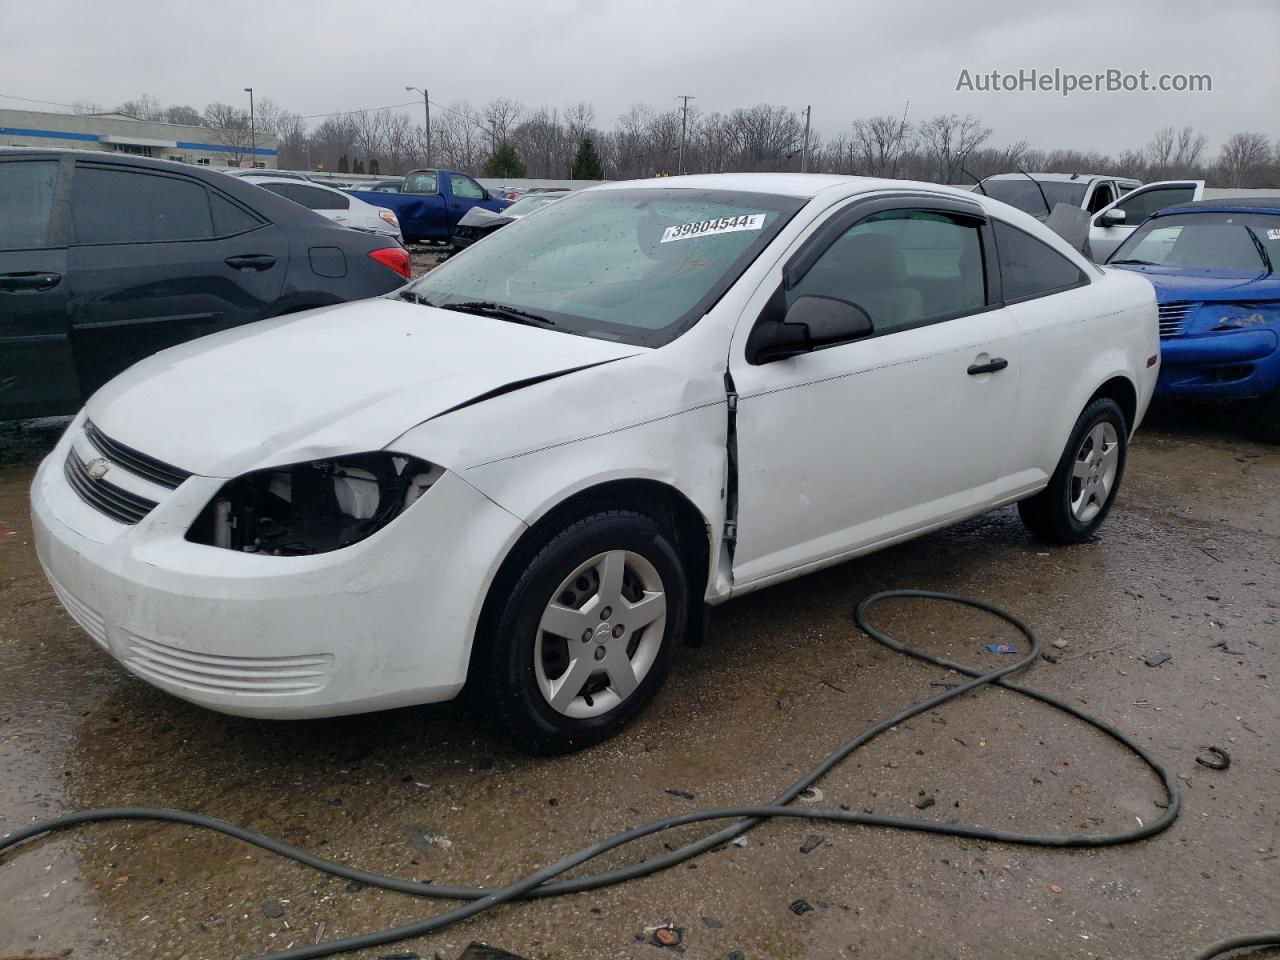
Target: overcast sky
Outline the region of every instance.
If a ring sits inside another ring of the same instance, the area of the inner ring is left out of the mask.
[[[0,0],[0,95],[54,101],[90,100],[108,106],[149,92],[166,102],[203,106],[214,100],[241,103],[245,85],[302,115],[394,104],[406,101],[405,84],[428,85],[435,103],[509,96],[529,105],[592,101],[601,127],[637,101],[665,109],[678,94],[696,94],[693,106],[710,112],[763,102],[801,108],[812,103],[814,127],[831,136],[857,117],[902,111],[907,100],[914,120],[940,112],[974,113],[993,129],[995,145],[1026,138],[1036,147],[1070,146],[1115,151],[1145,143],[1160,126],[1190,124],[1206,133],[1214,147],[1235,130],[1258,130],[1280,139],[1280,2],[1276,0],[1077,0],[1069,5],[1029,0],[885,0],[875,3],[832,0],[539,0],[535,2],[387,0],[374,2],[191,0]],[[1090,73],[1106,69],[1212,75],[1211,93],[981,93],[955,90],[961,72],[1016,71],[1020,68]],[[57,109],[0,97],[0,106]]]

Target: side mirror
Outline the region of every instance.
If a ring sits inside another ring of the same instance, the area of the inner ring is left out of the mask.
[[[797,298],[781,320],[762,319],[752,330],[746,345],[746,357],[749,363],[758,365],[865,338],[873,333],[873,324],[867,311],[857,304],[829,297],[805,295]]]
[[[482,188],[483,194],[483,200],[490,201],[494,199],[492,193],[486,188]]]
[[[1109,227],[1123,225],[1127,219],[1125,210],[1113,208],[1102,213],[1099,218],[1099,224],[1104,227]]]

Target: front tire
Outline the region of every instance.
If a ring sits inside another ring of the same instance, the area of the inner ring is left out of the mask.
[[[688,618],[688,579],[672,534],[654,518],[632,510],[594,510],[586,515],[566,519],[523,549],[515,559],[511,576],[495,585],[495,609],[487,620],[492,626],[472,667],[478,674],[478,706],[487,714],[499,735],[535,752],[552,755],[582,749],[612,737],[643,708],[659,689],[683,640]]]
[[[1034,496],[1018,503],[1020,517],[1029,531],[1039,539],[1061,544],[1076,544],[1089,539],[1108,515],[1122,480],[1127,456],[1128,426],[1123,411],[1113,399],[1103,397],[1093,401],[1081,414],[1072,430],[1065,449],[1047,487]]]

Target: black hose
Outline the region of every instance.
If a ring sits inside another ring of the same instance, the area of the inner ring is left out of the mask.
[[[1193,955],[1189,960],[1215,960],[1244,949],[1249,949],[1257,947],[1280,947],[1280,932],[1238,936],[1220,941],[1207,947]]]
[[[1177,817],[1181,798],[1176,784],[1155,758],[1116,728],[1061,700],[1014,683],[1006,678],[1032,664],[1039,655],[1039,641],[1033,631],[1013,615],[980,600],[931,591],[899,590],[878,593],[863,599],[854,612],[855,623],[870,637],[891,649],[972,678],[873,725],[845,742],[768,804],[707,809],[660,819],[618,834],[576,852],[509,885],[495,888],[415,882],[373,873],[328,860],[250,830],[202,814],[151,807],[113,807],[76,812],[33,824],[0,839],[0,854],[42,834],[90,822],[113,820],[155,820],[181,823],[222,833],[326,873],[383,889],[425,897],[471,901],[464,905],[403,926],[268,954],[261,960],[305,960],[384,945],[434,932],[496,906],[518,899],[593,890],[664,870],[730,840],[772,817],[797,818],[886,827],[997,842],[1047,847],[1101,847],[1134,842],[1165,830]],[[1160,817],[1136,829],[1100,835],[1029,834],[929,820],[883,816],[833,809],[792,807],[788,804],[854,751],[884,731],[986,684],[996,684],[1059,709],[1107,734],[1141,759],[1163,783],[1169,804]],[[987,674],[909,647],[876,630],[867,620],[867,610],[884,599],[905,597],[942,600],[967,605],[1005,620],[1029,640],[1026,654]],[[613,849],[672,828],[721,818],[737,821],[694,842],[635,864],[566,881],[555,878]]]

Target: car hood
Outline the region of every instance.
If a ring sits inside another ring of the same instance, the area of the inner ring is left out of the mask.
[[[384,448],[412,426],[490,395],[589,366],[647,352],[641,348],[387,299],[377,299],[325,308],[243,326],[168,349],[133,366],[98,391],[87,404],[88,417],[110,438],[182,469],[204,476],[231,477],[258,468]]]
[[[1252,301],[1280,299],[1280,278],[1276,274],[1252,273],[1205,269],[1192,271],[1181,268],[1127,264],[1113,264],[1108,267],[1140,273],[1155,286],[1158,302],[1185,301]]]
[[[511,219],[504,214],[498,213],[479,206],[472,206],[458,221],[458,226],[487,226],[492,225],[499,220],[506,222]]]

